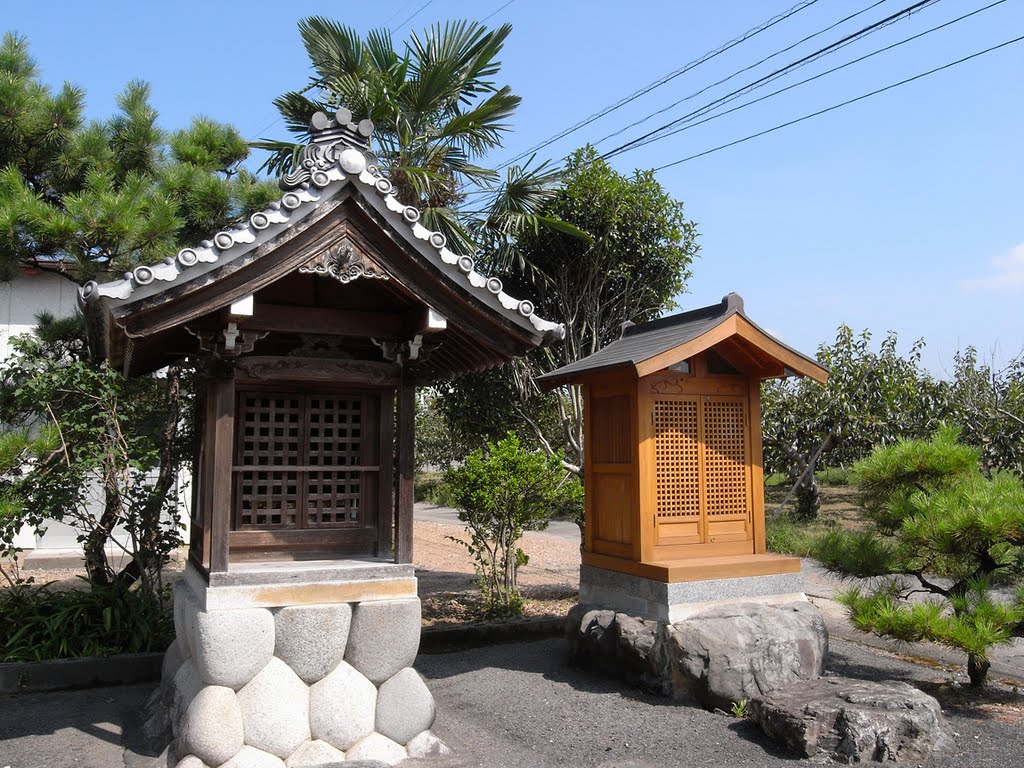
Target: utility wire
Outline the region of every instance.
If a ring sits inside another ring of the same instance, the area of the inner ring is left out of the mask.
[[[617,147],[603,154],[601,159],[607,159],[650,142],[655,136],[730,100],[765,85],[795,69],[805,65],[885,27],[914,12],[942,0],[919,0],[897,12],[845,36],[826,46],[770,73],[713,101],[701,108],[669,122],[639,137]]]
[[[713,114],[701,120],[689,123],[652,139],[652,142],[666,138],[735,112],[836,72],[875,56],[888,51],[955,24],[1006,2],[1008,0],[995,0],[995,2],[902,40],[871,52],[838,66],[780,89],[727,110]]]
[[[480,23],[486,22],[491,18],[512,4],[516,0],[508,0],[506,2],[494,11],[487,16],[482,19]]]
[[[742,69],[735,72],[716,82],[690,94],[635,121],[605,136],[592,144],[596,146],[652,119],[702,94],[711,89],[723,84],[744,73],[759,66],[776,57],[788,52],[802,44],[831,30],[873,9],[888,0],[878,0],[872,4],[835,22],[827,27],[819,30],[784,48],[777,51]]]
[[[1024,34],[1017,37],[969,55],[957,60],[856,97],[745,137],[675,161],[658,167],[653,170],[659,171],[732,147],[819,116],[926,77],[961,64],[984,55],[1024,40]]]
[[[398,31],[418,15],[430,5],[432,4],[433,0],[428,0],[424,3],[419,8],[399,24],[390,30],[393,34]]]
[[[803,0],[787,10],[748,30],[738,37],[708,52],[679,68],[656,80],[627,96],[567,128],[542,142],[520,153],[498,166],[497,170],[507,167],[527,157],[586,126],[598,119],[619,109],[629,103],[723,53],[818,2],[818,0]]]

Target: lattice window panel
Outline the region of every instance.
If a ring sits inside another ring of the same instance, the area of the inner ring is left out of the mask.
[[[747,483],[746,446],[744,422],[744,403],[740,401],[707,400],[703,404],[703,418],[705,451],[706,507],[708,516],[747,514]]]
[[[307,411],[307,428],[310,472],[307,479],[308,489],[307,523],[308,527],[332,527],[358,523],[362,472],[342,471],[342,467],[360,465],[362,452],[363,402],[359,397],[310,397]],[[315,471],[318,466],[326,467],[323,471]]]
[[[240,529],[333,528],[362,525],[360,501],[365,472],[345,468],[358,466],[362,463],[365,402],[360,396],[297,396],[258,393],[242,393],[239,400],[235,479],[236,527]]]
[[[700,512],[698,421],[698,403],[694,400],[667,400],[654,402],[655,461],[657,496],[656,518],[698,517]]]
[[[240,413],[241,435],[239,447],[239,464],[254,469],[241,471],[237,486],[240,527],[285,528],[295,527],[297,523],[299,488],[299,475],[297,471],[286,471],[284,467],[300,465],[302,455],[302,419],[303,403],[301,398],[275,395],[263,396],[247,395],[242,398]]]

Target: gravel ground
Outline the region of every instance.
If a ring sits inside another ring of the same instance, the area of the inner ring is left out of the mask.
[[[765,739],[754,724],[651,696],[613,681],[570,668],[565,661],[565,641],[554,639],[534,643],[493,646],[455,653],[420,657],[416,667],[425,675],[438,704],[437,734],[453,748],[454,754],[442,761],[409,761],[410,766],[534,768],[580,766],[607,768],[660,768],[793,765],[793,760]],[[954,751],[932,757],[925,765],[981,768],[1020,765],[1024,757],[1024,730],[1020,717],[1021,695],[1005,690],[993,690],[969,712],[962,703],[968,692],[943,686],[944,674],[838,640],[833,645],[829,668],[836,674],[875,680],[906,680],[941,698],[956,739]],[[832,764],[821,756],[806,762]]]
[[[515,643],[420,657],[416,666],[427,679],[438,704],[437,732],[455,751],[449,758],[405,763],[439,768],[580,766],[635,768],[793,765],[792,758],[777,750],[750,722],[681,705],[567,666],[564,640],[554,639],[531,643]],[[148,691],[147,686],[0,697],[0,768],[60,768],[64,766],[114,767],[122,724]],[[950,671],[931,662],[917,664],[882,650],[834,638],[829,668],[833,673],[863,678],[908,680],[939,699],[956,734],[954,752],[932,757],[927,766],[1008,767],[1024,762],[1024,697],[1007,686],[995,686],[977,698],[973,690],[949,687]],[[427,624],[466,617],[476,591],[472,561],[464,548],[446,538],[461,531],[452,523],[416,521],[414,551]],[[522,544],[532,561],[519,572],[534,613],[564,614],[578,588],[579,540],[530,532]],[[81,584],[70,571],[27,573],[66,586]],[[832,764],[819,758],[807,762]],[[429,617],[432,605],[439,616]]]

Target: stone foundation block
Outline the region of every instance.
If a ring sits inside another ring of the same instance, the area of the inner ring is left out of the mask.
[[[419,674],[412,667],[406,667],[381,685],[378,692],[376,714],[376,731],[398,743],[404,745],[419,734],[429,729],[433,724],[436,712],[433,698]]]
[[[198,693],[189,705],[180,723],[175,752],[179,754],[193,755],[209,765],[218,766],[234,757],[244,746],[244,734],[242,716],[235,694],[230,688],[219,686],[207,686]]]
[[[198,669],[193,659],[187,659],[179,668],[173,680],[171,692],[169,696],[171,702],[170,711],[172,730],[177,736],[177,727],[189,706],[203,687],[203,683],[199,675]]]
[[[193,644],[194,626],[194,619],[200,607],[192,591],[184,581],[179,581],[174,584],[174,607],[173,614],[176,637],[182,640],[181,649],[183,657],[188,658],[194,654]]]
[[[881,683],[837,677],[828,677],[796,685],[751,701],[751,717],[769,737],[806,758],[822,751],[840,762],[888,762],[920,764],[934,751],[952,745],[951,735],[936,699],[902,682]]]
[[[287,768],[321,768],[326,765],[343,762],[345,758],[345,753],[333,747],[329,744],[321,740],[314,740],[305,743],[294,752],[285,762]]]
[[[451,753],[450,749],[430,731],[425,731],[409,741],[406,745],[407,754],[411,758],[422,758],[443,756]]]
[[[193,755],[189,755],[177,762],[175,768],[211,768],[201,760]]]
[[[665,637],[675,695],[691,694],[704,705],[728,710],[732,702],[754,698],[802,680],[814,680],[822,675],[828,648],[828,634],[819,612],[809,602],[796,602],[777,606],[749,603],[714,607],[686,621],[673,624]]]
[[[309,711],[309,688],[286,663],[277,658],[272,658],[268,664],[247,684],[238,692],[237,697],[242,716],[246,744],[285,759],[310,738]]]
[[[355,744],[346,754],[347,761],[362,760],[368,760],[379,761],[388,765],[393,765],[407,758],[407,751],[403,746],[378,733],[372,733]]]
[[[250,746],[246,746],[230,760],[219,767],[222,768],[285,768],[285,764],[283,760],[271,754]]]
[[[183,641],[176,638],[170,645],[165,653],[161,670],[161,690],[164,703],[169,706],[172,702],[174,677],[185,661],[185,657],[182,652]]]
[[[348,602],[331,605],[299,606],[282,608],[275,612],[275,655],[289,665],[305,683],[312,684],[329,674],[344,658],[351,622],[352,610]]]
[[[732,702],[759,696],[800,680],[814,680],[822,674],[828,647],[828,634],[821,616],[809,602],[803,601],[786,604],[742,603],[717,606],[675,624],[648,620],[585,606],[574,606],[566,620],[572,662],[611,674],[662,695],[695,699],[706,707],[728,709]]]
[[[354,609],[345,660],[375,684],[379,685],[404,668],[412,665],[418,652],[421,624],[421,604],[418,598],[393,600],[367,601],[359,603]]]
[[[336,669],[310,689],[310,721],[312,737],[327,742],[336,748],[346,752],[361,739],[371,734],[374,730],[377,690],[371,681],[346,662],[342,662]]]
[[[225,686],[237,690],[250,681],[270,660],[274,654],[275,632],[273,615],[266,608],[201,612],[196,615],[193,652],[202,679],[209,685]]]

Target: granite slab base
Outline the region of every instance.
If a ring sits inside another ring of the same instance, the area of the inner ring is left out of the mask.
[[[803,581],[801,573],[788,573],[672,583],[667,583],[584,564],[580,568],[580,603],[600,607],[639,618],[672,624],[681,621],[715,606],[742,603],[782,604],[808,600],[803,591]]]

